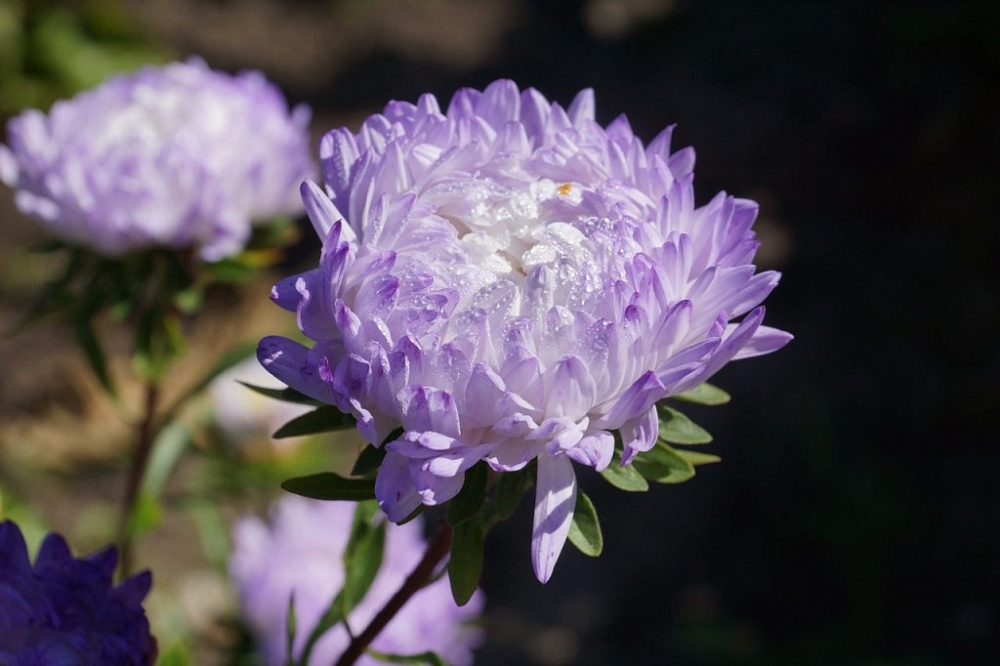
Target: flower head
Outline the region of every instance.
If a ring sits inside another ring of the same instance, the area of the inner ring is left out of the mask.
[[[82,559],[73,558],[64,539],[56,534],[49,534],[43,542],[33,567],[29,559],[27,547],[20,530],[13,522],[0,522],[0,663],[18,666],[69,664],[120,664],[124,666],[148,666],[154,663],[157,652],[141,602],[150,590],[151,576],[148,572],[137,575],[114,587],[111,582],[118,555],[114,549],[108,549]]]
[[[377,447],[399,426],[404,434],[388,443],[375,490],[391,520],[401,520],[420,504],[435,505],[453,498],[462,487],[465,470],[483,459],[498,473],[518,470],[537,459],[532,559],[537,577],[546,582],[567,537],[577,494],[574,463],[601,470],[613,460],[615,431],[623,440],[622,465],[657,441],[657,401],[700,385],[730,360],[765,354],[783,346],[792,336],[763,325],[763,300],[779,281],[778,273],[755,271],[754,202],[720,193],[702,207],[694,205],[692,149],[671,152],[671,127],[644,146],[622,115],[605,128],[595,122],[593,91],[580,92],[566,111],[533,89],[520,91],[512,81],[497,81],[484,90],[458,91],[444,113],[430,94],[415,104],[391,102],[382,114],[367,118],[357,135],[340,128],[322,138],[320,153],[326,190],[308,182],[301,187],[306,209],[325,241],[318,268],[276,284],[272,297],[281,306],[297,313],[300,329],[316,343],[310,348],[276,336],[262,340],[258,355],[270,372],[296,389],[353,414],[362,433]]]
[[[271,527],[256,517],[247,517],[234,527],[234,549],[229,568],[241,598],[244,614],[258,639],[269,664],[281,664],[286,662],[286,616],[290,597],[294,593],[296,619],[295,656],[299,655],[311,630],[344,584],[344,569],[336,564],[341,562],[351,530],[355,504],[342,502],[321,502],[288,495],[273,506]],[[433,651],[457,666],[472,663],[471,649],[479,640],[479,631],[463,624],[477,616],[484,602],[478,591],[466,606],[456,607],[447,580],[438,580],[416,594],[374,641],[371,648],[384,653],[405,654]],[[347,621],[354,631],[361,631],[397,590],[419,561],[425,546],[419,519],[400,526],[388,524],[382,566],[367,595],[351,612]],[[325,633],[314,649],[309,664],[332,664],[347,647],[350,639],[342,623]],[[382,663],[364,655],[358,664]]]
[[[214,261],[239,252],[250,235],[251,224],[302,210],[295,198],[295,187],[314,171],[309,158],[307,127],[309,112],[304,106],[289,112],[284,96],[259,73],[247,72],[234,77],[208,68],[204,62],[193,59],[118,77],[72,99],[56,103],[48,114],[29,109],[8,123],[8,146],[0,146],[0,179],[16,190],[16,205],[62,239],[91,248],[103,255],[119,256],[148,247],[186,248],[195,245],[204,260]]]

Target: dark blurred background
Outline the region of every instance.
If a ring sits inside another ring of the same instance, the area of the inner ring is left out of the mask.
[[[410,100],[429,90],[445,101],[455,89],[509,77],[566,104],[583,86],[596,89],[600,122],[627,112],[638,135],[649,140],[667,124],[678,123],[674,144],[697,148],[696,187],[702,202],[721,189],[760,201],[761,265],[783,271],[783,282],[767,301],[769,324],[794,332],[796,340],[775,356],[731,364],[714,381],[735,396],[726,407],[691,409],[691,416],[716,436],[710,450],[724,459],[684,485],[654,487],[647,495],[617,492],[592,474],[580,475],[602,518],[606,544],[603,556],[591,561],[568,547],[551,582],[542,588],[532,577],[529,559],[530,502],[487,543],[488,642],[478,653],[477,664],[857,664],[874,665],[1000,664],[1000,456],[994,420],[1000,412],[1000,293],[997,167],[1000,139],[1000,4],[994,1],[830,2],[691,0],[409,0],[147,0],[143,2],[1,2],[19,19],[42,5],[64,9],[69,32],[109,49],[82,73],[197,53],[221,69],[261,68],[294,99],[313,106],[315,134],[345,124],[353,127],[391,98]],[[7,113],[27,104],[42,105],[76,83],[58,54],[6,63],[1,84]],[[3,191],[5,256],[34,237],[29,224],[17,219]],[[24,277],[5,277],[7,305],[17,302]],[[300,255],[308,262],[316,247],[305,246]]]

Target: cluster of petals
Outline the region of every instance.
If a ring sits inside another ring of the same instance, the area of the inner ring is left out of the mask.
[[[151,575],[146,572],[130,578],[115,587],[112,582],[117,556],[115,549],[104,550],[87,558],[75,559],[63,538],[55,534],[46,536],[32,567],[24,537],[15,523],[7,521],[0,524],[0,664],[15,666],[90,664],[114,664],[124,666],[152,666],[157,656],[156,643],[150,633],[148,621],[141,605],[151,586]]]
[[[268,664],[287,664],[287,611],[293,594],[297,629],[293,643],[294,657],[298,659],[312,630],[344,584],[344,567],[332,565],[341,562],[351,530],[355,504],[344,502],[323,502],[287,495],[272,507],[270,525],[256,517],[245,517],[234,526],[230,572],[239,593],[244,616]],[[430,651],[440,654],[448,663],[463,666],[473,663],[471,649],[481,641],[482,631],[466,623],[478,616],[484,602],[478,590],[466,606],[456,607],[447,579],[440,579],[420,590],[375,639],[371,648],[383,653],[407,655]],[[425,548],[420,519],[401,526],[388,524],[382,565],[367,595],[349,614],[348,625],[359,633],[394,594],[419,561]],[[325,633],[315,646],[308,664],[333,664],[351,641],[344,624],[338,624]],[[367,665],[382,663],[365,654],[356,663]]]
[[[503,79],[482,90],[459,90],[443,113],[433,95],[424,95],[416,104],[395,102],[365,121],[358,133],[338,128],[321,139],[320,155],[325,187],[307,181],[301,188],[306,210],[324,241],[319,267],[276,284],[271,298],[297,316],[300,330],[315,343],[308,347],[277,336],[263,339],[258,351],[262,364],[288,385],[354,415],[363,436],[388,450],[375,485],[381,507],[398,522],[420,506],[446,502],[462,488],[465,471],[481,460],[498,472],[513,472],[537,460],[532,559],[537,578],[547,581],[569,531],[577,491],[574,462],[600,471],[613,461],[616,431],[623,443],[620,465],[656,445],[657,402],[703,383],[730,360],[770,353],[787,343],[791,335],[762,325],[764,301],[780,275],[754,267],[756,203],[721,193],[702,206],[695,206],[692,148],[671,152],[671,126],[645,146],[622,115],[605,128],[595,121],[593,91],[581,91],[567,108]]]
[[[96,88],[55,104],[48,114],[32,109],[8,121],[6,146],[0,144],[0,179],[16,190],[16,205],[62,239],[114,257],[150,247],[196,248],[205,261],[215,261],[241,251],[254,224],[301,211],[295,187],[313,173],[307,129],[310,112],[303,106],[290,111],[281,92],[256,71],[233,76],[210,69],[202,60],[192,59],[112,78]]]

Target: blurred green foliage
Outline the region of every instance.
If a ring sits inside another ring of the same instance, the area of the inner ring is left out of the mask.
[[[11,115],[27,107],[47,109],[55,100],[94,86],[113,74],[133,70],[145,64],[166,62],[169,58],[167,50],[144,37],[121,4],[108,0],[0,0],[0,115]]]

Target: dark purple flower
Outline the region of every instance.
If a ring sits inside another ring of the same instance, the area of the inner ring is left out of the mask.
[[[95,665],[146,666],[154,663],[157,653],[156,642],[150,633],[148,621],[141,605],[151,586],[151,573],[143,572],[116,586],[111,584],[118,554],[112,547],[79,560],[73,557],[64,539],[56,534],[49,534],[43,542],[33,568],[29,559],[27,546],[18,526],[9,520],[0,524],[0,664],[7,666],[86,666]]]

